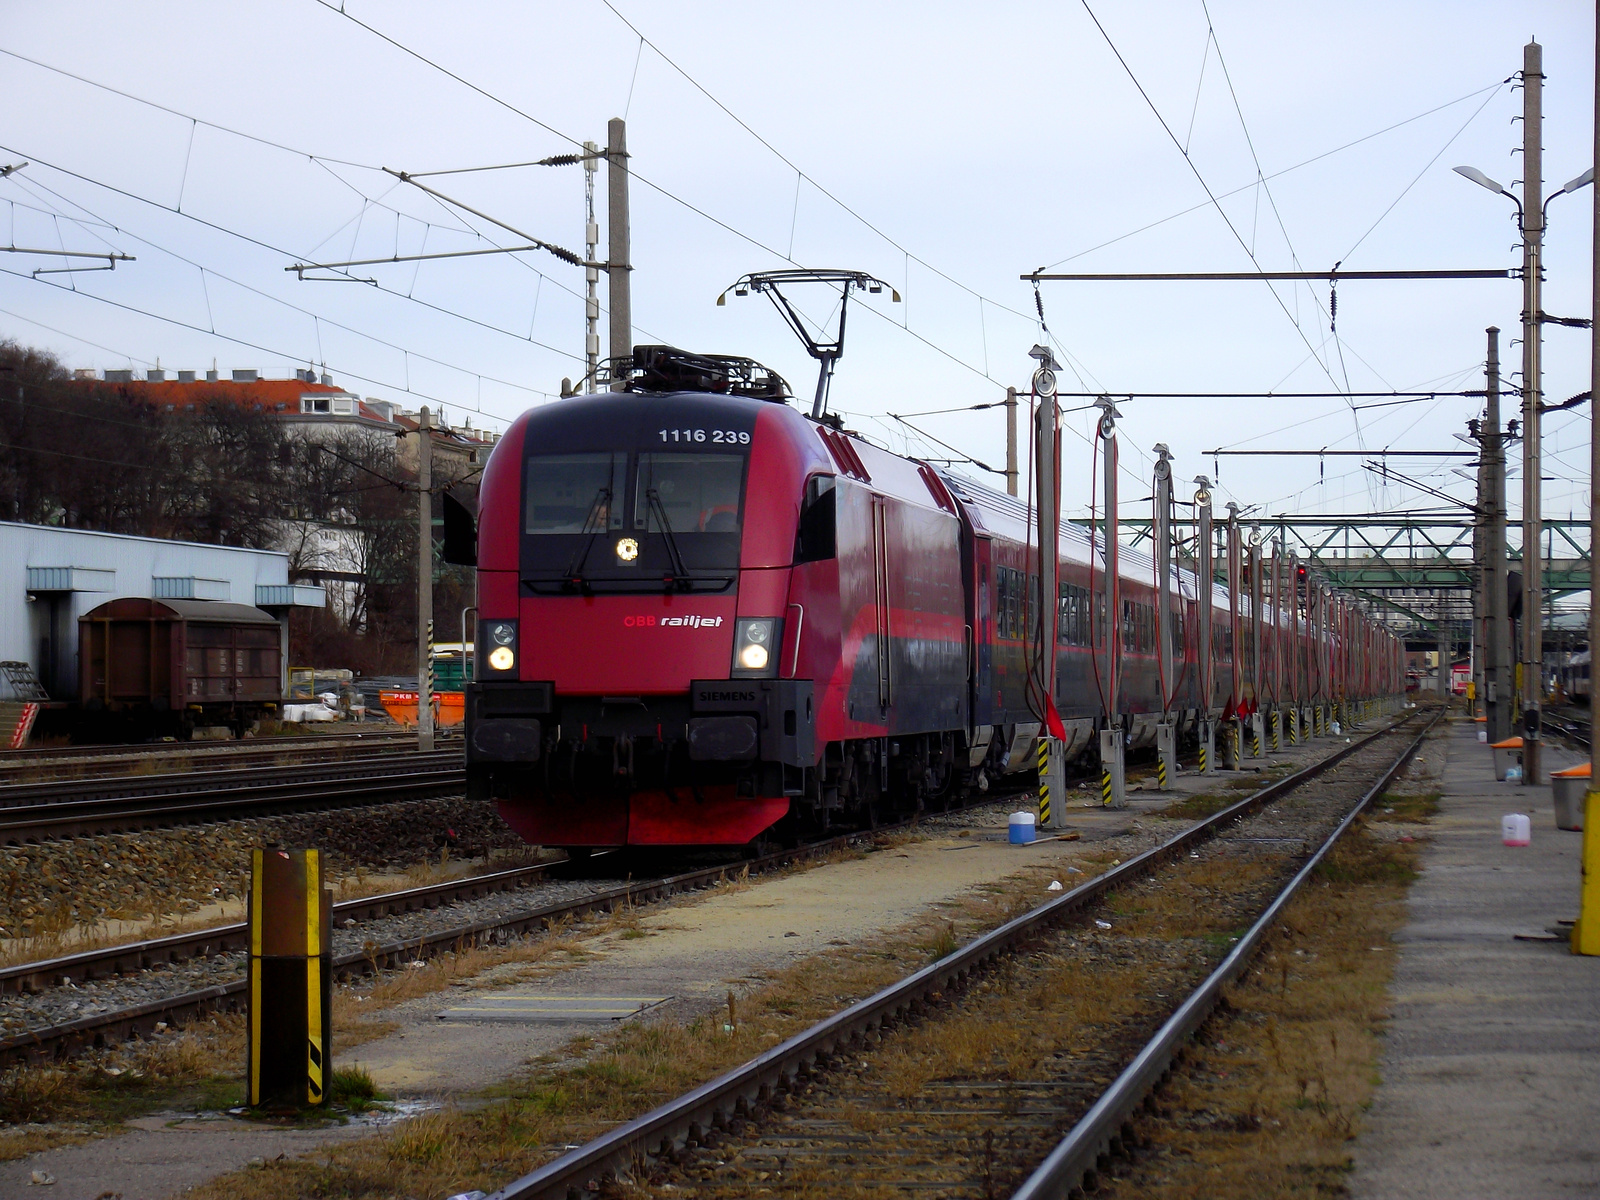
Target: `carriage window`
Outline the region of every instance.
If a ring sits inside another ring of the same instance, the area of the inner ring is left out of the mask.
[[[1036,634],[1037,606],[1035,597],[1039,586],[1038,576],[999,566],[996,570],[997,592],[997,637],[1010,640],[1024,640]]]
[[[738,454],[697,454],[643,453],[639,455],[633,526],[640,531],[660,532],[663,509],[673,533],[739,533],[741,526],[741,501],[745,458]],[[652,502],[652,491],[660,507]]]
[[[527,461],[526,483],[525,532],[530,535],[549,534],[577,534],[598,529],[622,527],[622,455],[607,453],[576,454],[532,456]]]

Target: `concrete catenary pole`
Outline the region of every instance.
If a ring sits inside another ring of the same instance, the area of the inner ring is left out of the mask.
[[[1471,550],[1473,567],[1470,591],[1469,652],[1471,699],[1468,705],[1469,717],[1479,717],[1484,700],[1484,674],[1486,663],[1486,623],[1484,613],[1486,573],[1486,517],[1489,462],[1480,447],[1473,513]],[[1477,421],[1469,422],[1469,431],[1477,430]]]
[[[418,747],[421,752],[431,752],[434,747],[434,728],[432,707],[433,677],[433,596],[432,583],[433,561],[432,512],[432,459],[431,416],[428,406],[422,406],[419,416],[418,429],[418,641],[417,645],[418,677]]]
[[[1034,374],[1034,389],[1039,400],[1034,423],[1034,454],[1040,590],[1038,600],[1039,673],[1037,683],[1043,697],[1054,699],[1058,652],[1059,586],[1060,465],[1059,410],[1055,395],[1055,359],[1046,352]],[[1065,828],[1064,746],[1050,734],[1048,723],[1040,731],[1041,744],[1040,817],[1045,828],[1059,830]],[[1045,718],[1045,702],[1042,698],[1038,716]]]
[[[1105,664],[1106,726],[1100,734],[1102,765],[1102,800],[1106,806],[1119,808],[1125,806],[1124,740],[1120,711],[1121,626],[1118,503],[1118,445],[1114,421],[1120,415],[1109,398],[1103,397],[1095,403],[1101,411],[1097,429],[1103,462],[1104,510],[1105,514],[1103,544],[1105,619]]]
[[[1439,698],[1448,702],[1450,693],[1450,679],[1452,647],[1447,613],[1442,600],[1438,609],[1438,637],[1437,644],[1438,666],[1436,679]]]
[[[1171,702],[1176,689],[1173,643],[1171,524],[1172,501],[1172,462],[1168,445],[1159,443],[1153,448],[1158,456],[1154,469],[1153,522],[1157,606],[1157,651],[1163,721],[1169,719]]]
[[[630,358],[632,349],[631,298],[631,256],[629,214],[629,174],[625,122],[618,117],[608,121],[607,170],[608,204],[608,295],[610,316],[609,353],[615,374],[623,361]],[[614,380],[612,390],[619,390],[622,382]]]
[[[585,175],[586,222],[585,227],[586,264],[585,271],[586,289],[585,306],[585,350],[587,370],[585,392],[595,392],[600,349],[598,284],[600,267],[593,265],[597,260],[599,236],[595,207],[595,185],[600,156],[599,147],[593,141],[585,141],[582,163]]]
[[[1172,702],[1177,690],[1173,649],[1174,637],[1174,617],[1172,603],[1172,466],[1169,448],[1159,442],[1154,448],[1158,456],[1154,471],[1153,507],[1154,561],[1157,593],[1156,624],[1158,670],[1158,685],[1161,691],[1161,718],[1157,730],[1157,782],[1161,790],[1169,789],[1177,768],[1177,728],[1172,719]]]
[[[1591,396],[1600,395],[1600,181],[1591,186],[1593,229],[1592,251],[1591,334]],[[1589,642],[1590,659],[1591,761],[1600,755],[1600,704],[1594,700],[1594,658],[1600,647],[1600,604],[1595,603],[1596,590],[1591,567]],[[1591,565],[1595,546],[1600,544],[1600,484],[1600,422],[1591,422]],[[1594,143],[1593,164],[1600,166],[1600,2],[1596,3],[1596,53]],[[1600,778],[1600,772],[1591,767],[1591,779]],[[1596,949],[1600,953],[1600,930],[1597,930]],[[1588,828],[1595,825],[1595,816],[1590,814]],[[1591,398],[1590,405],[1592,414],[1595,401]],[[1596,887],[1600,889],[1600,879],[1596,879]]]
[[[1501,430],[1500,389],[1499,328],[1490,326],[1486,331],[1487,341],[1486,375],[1486,418],[1480,434],[1486,468],[1484,609],[1486,653],[1484,676],[1486,729],[1490,743],[1510,738],[1516,705],[1512,692],[1506,553],[1505,438]]]
[[[1571,949],[1576,953],[1600,956],[1600,793],[1594,790],[1595,781],[1600,779],[1596,756],[1600,756],[1600,703],[1594,696],[1594,656],[1600,648],[1600,604],[1595,604],[1596,586],[1591,576],[1589,644],[1590,649],[1591,767],[1591,786],[1586,796],[1579,919],[1572,933]],[[1591,396],[1600,395],[1600,321],[1600,183],[1593,188],[1593,241],[1591,327]],[[1593,423],[1591,429],[1591,565],[1600,536],[1600,434]],[[1600,3],[1596,5],[1594,164],[1600,165]]]
[[[1196,635],[1196,654],[1198,690],[1199,764],[1202,775],[1215,773],[1215,727],[1211,717],[1215,689],[1212,623],[1213,614],[1212,605],[1214,565],[1213,552],[1213,525],[1209,477],[1198,475],[1193,481],[1198,488],[1193,500],[1196,515],[1195,570],[1197,626]]]
[[[1004,403],[1006,409],[1007,429],[1005,478],[1007,482],[1007,493],[1014,497],[1019,496],[1018,423],[1018,411],[1017,388],[1008,386]]]
[[[1230,690],[1225,722],[1228,768],[1238,770],[1243,751],[1239,712],[1242,696],[1242,664],[1243,640],[1241,636],[1240,599],[1242,565],[1237,503],[1227,503],[1226,539],[1226,568],[1229,615]]]
[[[1250,658],[1251,684],[1250,753],[1252,757],[1261,757],[1264,737],[1262,706],[1264,677],[1263,668],[1263,648],[1265,629],[1262,613],[1263,598],[1260,524],[1252,524],[1246,547],[1251,605],[1250,636],[1251,647]]]
[[[1271,744],[1274,751],[1280,748],[1282,733],[1282,709],[1287,692],[1286,687],[1284,655],[1283,572],[1283,535],[1280,529],[1280,539],[1273,545],[1271,584],[1272,608],[1272,631]]]
[[[1542,676],[1543,565],[1541,561],[1541,502],[1540,405],[1542,401],[1541,376],[1541,280],[1543,220],[1542,201],[1542,46],[1532,41],[1524,47],[1524,176],[1522,193],[1524,248],[1523,376],[1523,531],[1522,696],[1524,751],[1523,780],[1525,787],[1544,783],[1539,741]]]

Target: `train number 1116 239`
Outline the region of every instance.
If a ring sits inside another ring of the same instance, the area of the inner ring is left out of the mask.
[[[726,430],[696,428],[694,429],[659,429],[660,440],[667,443],[705,443],[741,445],[751,444],[751,433]]]

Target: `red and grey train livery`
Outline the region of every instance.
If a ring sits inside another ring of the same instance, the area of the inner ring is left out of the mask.
[[[566,399],[522,414],[499,441],[483,473],[478,522],[479,680],[467,688],[468,795],[496,800],[504,819],[530,843],[574,847],[745,844],[784,820],[810,827],[869,820],[878,811],[947,803],[1001,773],[1031,769],[1040,698],[1030,692],[1029,654],[1037,655],[1037,551],[1029,548],[1027,511],[1016,499],[884,449],[791,407],[781,379],[750,361],[640,346],[616,390]],[[1197,685],[1195,576],[1173,572],[1175,680],[1159,678],[1152,562],[1124,546],[1120,559],[1121,721],[1133,745],[1151,739],[1162,707],[1186,717],[1254,706],[1254,692],[1232,690],[1232,640],[1214,635],[1216,690],[1203,707]],[[1076,753],[1107,720],[1094,657],[1106,627],[1101,565],[1083,531],[1063,525],[1055,705]],[[1284,679],[1305,696],[1321,676],[1302,617],[1280,622]],[[1231,629],[1226,591],[1212,588],[1213,628]],[[1358,685],[1378,694],[1389,684],[1371,676]]]

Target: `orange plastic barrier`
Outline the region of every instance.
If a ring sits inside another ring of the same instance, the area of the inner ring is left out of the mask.
[[[418,722],[418,693],[411,691],[382,691],[379,697],[386,712],[398,723],[405,726],[415,726]],[[436,728],[448,728],[461,725],[464,721],[464,692],[441,692],[433,695],[434,724]]]

